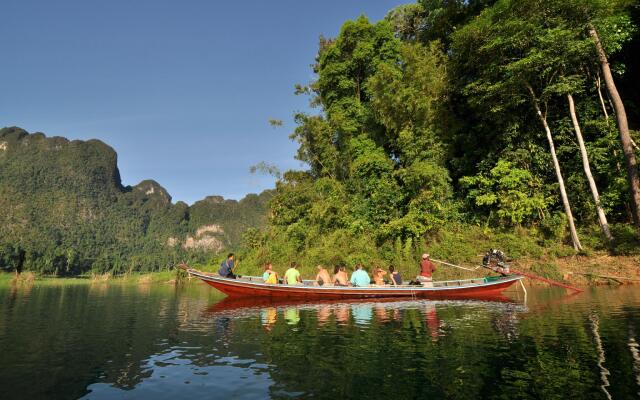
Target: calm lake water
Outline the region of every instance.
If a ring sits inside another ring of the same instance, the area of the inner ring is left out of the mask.
[[[203,284],[193,283],[182,286],[109,283],[22,287],[0,286],[0,399],[102,399],[125,398],[148,399],[207,398],[332,398],[567,399],[640,399],[640,289],[636,287],[594,288],[573,297],[560,290],[530,288],[526,303],[521,292],[509,293],[510,301],[386,301],[272,304],[230,301]]]

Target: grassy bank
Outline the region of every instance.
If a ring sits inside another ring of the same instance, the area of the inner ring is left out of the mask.
[[[612,256],[604,252],[597,252],[587,256],[581,255],[560,258],[524,259],[512,264],[514,268],[534,273],[548,278],[583,286],[590,285],[617,284],[640,284],[640,256]]]
[[[186,274],[178,270],[167,270],[165,271],[146,273],[136,273],[120,275],[102,274],[85,275],[72,277],[64,277],[40,275],[30,272],[26,272],[19,275],[12,273],[0,273],[0,284],[37,285],[75,285],[98,284],[106,283],[113,284],[174,284],[178,282],[186,281]]]
[[[2,272],[0,275],[0,285],[5,284],[32,285],[57,285],[62,284],[69,285],[86,284],[91,282],[90,280],[84,277],[66,277],[40,276],[31,272],[26,272],[19,275],[12,273],[6,273]]]

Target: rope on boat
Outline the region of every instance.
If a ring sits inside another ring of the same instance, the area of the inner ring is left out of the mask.
[[[576,292],[581,292],[584,290],[579,288],[569,285],[553,280],[542,277],[531,273],[527,273],[512,269],[511,268],[511,272],[533,279],[542,281],[554,286],[556,286],[572,290]],[[474,268],[470,268],[464,267],[443,261],[435,259],[430,259],[433,261],[445,265],[469,271],[475,271],[484,266],[478,266]]]
[[[520,280],[518,281],[524,293],[524,298],[525,304],[526,306],[527,296],[527,291],[522,281],[523,280]]]
[[[572,290],[576,292],[583,292],[583,289],[582,289],[569,285],[553,280],[542,277],[531,273],[527,273],[512,269],[511,268],[511,272],[533,279],[539,280],[548,283],[548,284],[568,289]]]

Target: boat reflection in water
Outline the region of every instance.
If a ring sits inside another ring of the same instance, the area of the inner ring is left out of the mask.
[[[261,320],[262,324],[265,329],[265,330],[270,331],[272,327],[275,323],[277,319],[277,312],[276,308],[273,307],[269,307],[261,310]]]
[[[428,328],[433,341],[437,341],[439,333],[440,324],[440,320],[437,314],[436,305],[432,303],[427,303],[424,305],[424,309],[426,325]]]
[[[414,300],[382,299],[326,300],[322,301],[276,300],[261,298],[227,298],[210,306],[205,312],[207,316],[212,317],[217,321],[226,321],[240,318],[244,319],[259,315],[263,329],[269,333],[279,321],[287,325],[298,325],[301,321],[301,312],[307,315],[312,315],[311,319],[319,326],[325,326],[330,324],[341,325],[361,325],[394,323],[418,323],[427,329],[431,338],[435,342],[450,329],[457,324],[464,324],[466,319],[473,319],[473,309],[478,313],[486,313],[488,308],[496,311],[493,324],[496,331],[508,339],[517,336],[517,314],[527,312],[528,308],[504,296],[497,296],[490,301],[484,300],[430,300],[418,299]],[[445,324],[438,314],[438,307],[450,308],[463,305],[470,312],[460,321],[450,320]],[[407,319],[408,313],[414,313],[418,317],[414,320]]]

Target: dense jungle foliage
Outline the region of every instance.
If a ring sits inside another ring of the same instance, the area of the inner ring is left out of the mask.
[[[282,265],[296,259],[310,275],[316,263],[413,264],[423,250],[452,261],[477,260],[478,253],[490,246],[502,248],[513,256],[560,256],[605,249],[615,254],[638,252],[638,224],[632,183],[638,186],[638,132],[632,130],[623,138],[620,112],[605,78],[608,70],[627,110],[625,119],[634,129],[640,121],[638,65],[640,7],[636,1],[570,0],[474,0],[423,0],[391,10],[385,19],[373,24],[364,16],[344,23],[337,38],[321,38],[313,69],[316,77],[310,84],[296,86],[296,94],[307,95],[317,112],[295,114],[297,126],[290,137],[299,143],[297,158],[307,164],[309,169],[277,173],[276,193],[271,202],[268,226],[261,230],[251,229],[245,235],[247,266],[271,260]],[[583,160],[580,142],[588,156]],[[594,178],[591,186],[586,173]]]
[[[217,196],[208,197],[190,206],[182,202],[172,203],[170,195],[156,182],[148,180],[131,187],[122,187],[115,151],[98,140],[72,141],[59,137],[46,138],[44,134],[29,134],[20,128],[3,128],[0,132],[0,271],[32,271],[43,274],[72,275],[90,272],[119,274],[136,271],[158,271],[182,260],[207,261],[214,253],[239,245],[243,230],[264,224],[267,203],[272,194],[249,195],[238,202]]]

